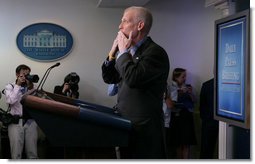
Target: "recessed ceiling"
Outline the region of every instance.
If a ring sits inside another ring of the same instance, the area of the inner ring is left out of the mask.
[[[99,0],[97,6],[97,7],[104,8],[115,8],[122,7],[137,6],[143,6],[151,0]]]
[[[229,0],[205,0],[205,7],[208,7],[214,5],[215,6],[221,4],[222,4],[228,1]]]

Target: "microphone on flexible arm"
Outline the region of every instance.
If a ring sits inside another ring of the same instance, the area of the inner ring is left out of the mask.
[[[39,91],[39,88],[42,92],[43,90],[43,86],[52,68],[53,70],[53,68],[58,66],[61,64],[59,62],[55,64],[48,68],[45,73],[38,86],[36,90]]]

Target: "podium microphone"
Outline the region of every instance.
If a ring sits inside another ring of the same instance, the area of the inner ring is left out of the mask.
[[[61,64],[59,62],[55,64],[48,68],[45,73],[38,86],[36,90],[39,91],[39,88],[41,87],[40,91],[41,90],[43,90],[43,86],[52,68],[53,69],[55,67],[57,67]]]
[[[49,68],[51,68],[51,69],[60,65],[59,61],[58,63],[57,63]]]

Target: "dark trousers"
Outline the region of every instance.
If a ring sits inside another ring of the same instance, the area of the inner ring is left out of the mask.
[[[203,159],[213,159],[214,157],[214,152],[217,144],[218,138],[218,130],[219,130],[218,126],[218,122],[214,121],[215,120],[211,121],[207,120],[202,120],[201,138],[201,143],[200,158]]]

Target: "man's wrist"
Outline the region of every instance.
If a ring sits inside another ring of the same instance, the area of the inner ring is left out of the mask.
[[[116,59],[115,55],[114,55],[110,53],[109,54],[109,59],[110,61]]]
[[[115,53],[112,51],[110,51],[108,55],[109,56],[109,60],[113,60],[116,59]]]
[[[117,60],[122,54],[123,56],[123,54],[128,52],[128,49],[127,49],[123,51],[120,51],[117,57]]]

